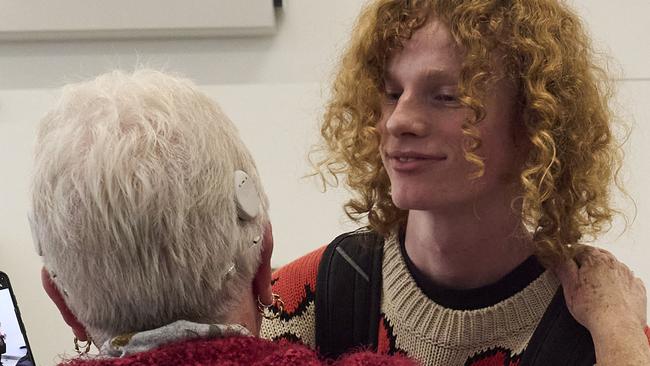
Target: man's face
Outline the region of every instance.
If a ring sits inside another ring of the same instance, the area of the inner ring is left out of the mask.
[[[381,157],[391,181],[391,192],[393,200],[397,207],[410,210],[432,210],[461,208],[465,205],[474,205],[485,199],[512,199],[511,186],[516,179],[522,152],[516,147],[514,126],[517,122],[515,108],[517,94],[515,89],[505,78],[498,81],[487,90],[485,101],[486,117],[478,126],[482,143],[476,153],[484,159],[486,173],[477,180],[469,177],[477,171],[477,166],[465,159],[462,146],[466,139],[460,126],[474,114],[458,102],[458,80],[464,56],[454,41],[446,25],[433,18],[414,33],[412,38],[405,43],[403,49],[389,58],[385,78],[385,93],[382,105],[382,117],[377,126],[381,135]]]

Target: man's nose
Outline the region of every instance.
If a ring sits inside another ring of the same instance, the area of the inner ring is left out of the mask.
[[[388,118],[385,126],[388,133],[396,137],[409,136],[419,137],[425,135],[428,130],[428,116],[425,109],[417,99],[403,94],[397,102],[396,106]]]

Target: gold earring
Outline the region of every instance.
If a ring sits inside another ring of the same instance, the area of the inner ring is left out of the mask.
[[[80,341],[75,335],[74,340],[74,348],[78,355],[84,355],[88,353],[90,351],[92,343],[92,339],[89,337],[85,342],[87,343],[79,345],[79,342],[83,342],[85,341]]]
[[[258,295],[257,299],[258,303],[258,310],[263,317],[268,320],[272,320],[278,318],[284,310],[284,303],[278,294],[272,293],[273,299],[272,303],[267,305],[263,303]]]

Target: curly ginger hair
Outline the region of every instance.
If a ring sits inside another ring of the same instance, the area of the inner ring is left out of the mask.
[[[406,223],[407,212],[396,207],[391,199],[389,178],[383,166],[379,151],[380,140],[376,125],[380,118],[384,74],[389,57],[400,49],[405,41],[431,17],[436,17],[447,24],[452,35],[466,55],[459,78],[460,102],[474,114],[462,127],[467,142],[464,147],[466,159],[476,165],[476,173],[470,179],[480,178],[486,165],[476,151],[482,142],[477,126],[486,115],[482,98],[487,85],[496,79],[494,56],[498,54],[505,75],[518,85],[521,123],[531,147],[519,177],[522,190],[522,224],[532,232],[538,255],[543,261],[549,262],[572,256],[578,243],[586,236],[595,237],[609,226],[616,211],[610,205],[610,188],[622,163],[622,151],[614,136],[613,115],[609,107],[612,88],[604,69],[598,66],[591,42],[576,14],[559,0],[378,0],[369,5],[361,14],[348,47],[342,58],[332,89],[332,96],[326,107],[321,130],[323,142],[315,152],[324,153],[315,164],[324,184],[336,185],[342,175],[355,195],[344,205],[347,215],[357,222],[367,217],[369,226],[384,235]]]

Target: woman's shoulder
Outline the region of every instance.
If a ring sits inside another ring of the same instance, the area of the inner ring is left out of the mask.
[[[73,359],[59,366],[130,366],[159,365],[172,363],[179,366],[204,365],[248,365],[253,364],[269,366],[282,365],[310,365],[317,366],[332,365],[319,357],[315,351],[303,345],[284,340],[274,342],[254,337],[227,337],[229,338],[206,339],[185,341],[167,345],[153,350],[122,358],[99,358]],[[406,366],[415,365],[412,361],[400,356],[392,356],[380,355],[369,352],[362,352],[344,356],[333,364],[337,366],[358,366],[362,365],[373,366],[391,365]]]
[[[223,364],[236,365],[246,365],[255,364],[272,366],[277,365],[292,364],[293,359],[300,362],[306,361],[308,364],[321,365],[311,360],[319,360],[315,352],[304,346],[287,342],[273,342],[252,336],[238,336],[233,337],[206,339],[198,339],[171,343],[149,351],[137,353],[126,357],[104,357],[98,356],[73,359],[60,364],[59,366],[136,366],[173,364],[179,366],[204,365],[219,365]]]

